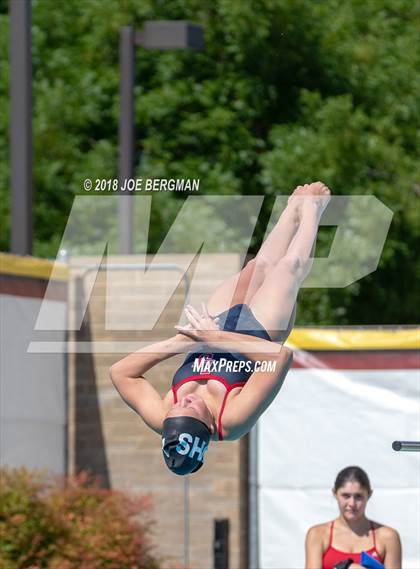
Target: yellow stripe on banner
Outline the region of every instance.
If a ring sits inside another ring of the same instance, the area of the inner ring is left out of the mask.
[[[0,253],[0,274],[4,274],[28,277],[37,278],[48,280],[49,279],[61,281],[67,281],[68,277],[68,268],[64,264],[43,259],[39,259],[32,257],[19,256],[5,253]]]
[[[420,328],[387,330],[381,329],[370,330],[366,329],[355,330],[355,329],[296,328],[292,332],[286,344],[292,347],[305,350],[388,350],[405,350],[420,349]]]

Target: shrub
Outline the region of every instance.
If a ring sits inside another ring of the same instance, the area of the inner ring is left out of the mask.
[[[145,496],[136,497],[119,491],[100,488],[99,483],[84,473],[76,477],[62,479],[40,472],[33,472],[23,469],[1,469],[0,474],[1,490],[0,513],[0,569],[103,569],[158,569],[160,563],[151,555],[150,528],[150,500]]]

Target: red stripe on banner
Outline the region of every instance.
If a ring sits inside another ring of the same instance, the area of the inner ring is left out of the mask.
[[[294,357],[293,364],[293,368],[340,369],[420,369],[420,352],[417,350],[401,350],[397,351],[391,350],[367,351],[318,351],[314,352],[299,350],[298,349],[293,352]]]
[[[19,276],[0,275],[0,294],[22,297],[37,298],[44,298],[49,281],[43,279],[23,277]],[[66,301],[67,297],[67,282],[52,281],[52,286],[50,286],[48,293],[48,300],[61,301]]]

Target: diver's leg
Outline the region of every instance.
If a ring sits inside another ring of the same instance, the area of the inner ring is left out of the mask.
[[[299,223],[299,214],[301,199],[297,198],[301,192],[301,185],[292,193],[287,206],[280,217],[277,223],[264,242],[255,258],[249,261],[241,271],[220,284],[207,303],[207,307],[210,314],[215,315],[238,303],[249,303],[254,295],[262,285],[268,272],[286,252],[297,230]]]
[[[309,185],[298,186],[289,197],[287,206],[282,213],[278,221],[265,240],[262,244],[255,258],[260,259],[270,266],[274,266],[286,253],[298,229],[300,223],[301,209],[303,196],[307,194]]]
[[[247,296],[254,293],[261,286],[268,268],[263,264],[257,263],[255,259],[251,259],[242,270],[226,280],[219,285],[210,298],[207,303],[207,309],[211,315],[216,315],[228,309],[229,307],[239,303],[244,303]]]
[[[308,274],[313,263],[312,255],[321,216],[330,198],[330,192],[324,184],[317,182],[308,186],[307,197],[303,198],[301,210],[301,221],[297,232],[289,246],[285,255],[268,272],[262,285],[252,298],[249,305],[257,319],[269,332],[272,338],[285,340],[290,332],[297,295],[301,284]]]

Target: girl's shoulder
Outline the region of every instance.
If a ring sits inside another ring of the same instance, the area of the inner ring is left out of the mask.
[[[401,542],[399,534],[394,528],[375,522],[372,523],[375,530],[377,550],[384,557],[388,558],[388,556],[395,560],[401,559]],[[401,567],[400,561],[397,566]]]
[[[333,519],[332,521],[325,522],[323,523],[317,524],[311,527],[308,531],[311,531],[315,533],[319,533],[325,531],[330,531],[331,525],[333,523]]]
[[[324,548],[328,546],[329,539],[331,528],[332,520],[327,522],[318,524],[313,526],[308,530],[307,535],[307,539],[319,541],[323,544]]]
[[[383,540],[395,539],[399,539],[399,535],[397,531],[393,528],[377,522],[373,521],[372,520],[372,525],[375,532],[378,537],[379,538]]]

